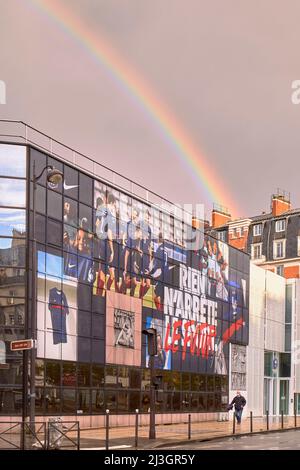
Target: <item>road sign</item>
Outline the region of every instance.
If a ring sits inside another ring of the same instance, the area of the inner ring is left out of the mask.
[[[35,341],[31,339],[23,339],[25,340],[21,340],[11,341],[10,346],[11,351],[27,350],[32,349],[35,347],[36,347]]]

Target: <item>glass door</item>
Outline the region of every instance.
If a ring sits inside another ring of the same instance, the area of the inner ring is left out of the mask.
[[[295,407],[297,415],[300,414],[300,394],[298,393],[296,393],[295,396]]]
[[[270,392],[271,384],[271,379],[265,378],[264,381],[264,413],[265,415],[268,410],[270,413],[270,404],[271,406],[270,400],[271,396]]]
[[[289,412],[289,381],[287,380],[280,380],[280,414],[283,410],[283,412],[286,416]]]
[[[275,417],[278,413],[277,406],[277,389],[278,383],[277,379],[274,379],[273,382],[273,414]]]

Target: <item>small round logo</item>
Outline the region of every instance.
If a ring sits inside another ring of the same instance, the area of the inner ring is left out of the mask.
[[[274,358],[272,362],[272,367],[275,371],[278,367],[278,359],[276,358]]]

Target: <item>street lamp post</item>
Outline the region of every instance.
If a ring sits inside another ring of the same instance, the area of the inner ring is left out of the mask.
[[[156,439],[155,418],[155,389],[154,382],[155,378],[154,363],[154,355],[150,355],[150,371],[151,375],[150,396],[150,420],[149,435],[149,439]]]
[[[51,165],[46,165],[38,176],[36,175],[35,160],[33,163],[33,200],[32,207],[33,211],[32,226],[32,276],[31,283],[32,287],[31,298],[31,316],[30,320],[31,330],[31,338],[33,341],[33,345],[30,351],[30,404],[29,408],[30,412],[30,422],[34,427],[35,417],[35,390],[36,358],[37,353],[36,344],[37,311],[37,278],[37,249],[36,232],[35,228],[36,224],[36,195],[37,183],[46,170],[47,172],[47,182],[57,186],[63,180],[63,173],[55,168]]]
[[[150,418],[149,435],[149,439],[156,439],[155,418],[155,377],[154,358],[157,354],[157,330],[154,328],[149,328],[142,331],[142,333],[146,335],[148,340],[148,353],[149,357],[150,377]]]

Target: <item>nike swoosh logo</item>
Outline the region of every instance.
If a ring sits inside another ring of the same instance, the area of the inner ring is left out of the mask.
[[[80,185],[67,185],[64,181],[64,184],[63,185],[65,190],[73,189],[78,187]]]
[[[75,264],[73,265],[69,264],[68,266],[69,268],[73,268],[77,266]]]

